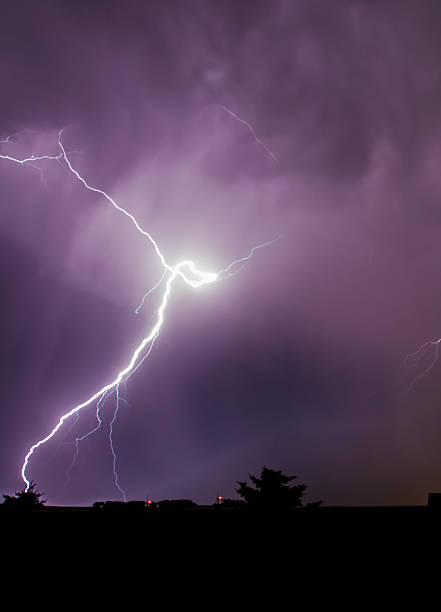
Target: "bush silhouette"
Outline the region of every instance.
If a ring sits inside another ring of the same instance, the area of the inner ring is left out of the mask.
[[[8,509],[24,511],[37,509],[42,507],[46,500],[40,499],[42,497],[42,493],[35,489],[36,485],[33,481],[31,481],[27,490],[16,491],[14,496],[3,495],[4,499],[3,506]]]
[[[249,478],[255,486],[253,487],[249,485],[244,481],[238,481],[239,487],[235,490],[245,501],[248,506],[253,507],[281,509],[279,508],[290,509],[304,507],[302,499],[307,486],[303,484],[290,486],[290,482],[296,479],[296,476],[287,476],[278,471],[263,467],[260,478],[249,474]],[[307,507],[316,507],[322,502],[316,502],[312,504],[307,504]]]

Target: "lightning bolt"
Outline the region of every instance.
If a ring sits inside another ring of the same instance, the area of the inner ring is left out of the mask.
[[[256,250],[276,242],[280,237],[251,248],[248,255],[234,261],[225,268],[217,272],[206,272],[197,268],[192,260],[183,260],[174,265],[169,264],[152,235],[140,226],[134,215],[118,204],[111,196],[101,189],[90,185],[86,180],[73,166],[64,147],[62,140],[63,130],[59,131],[58,138],[59,151],[57,155],[45,155],[37,156],[33,154],[29,157],[23,159],[19,159],[9,155],[0,155],[1,158],[24,166],[39,161],[50,160],[59,162],[63,160],[71,174],[87,189],[105,198],[115,209],[126,217],[135,226],[136,230],[150,242],[164,269],[162,277],[155,286],[146,293],[137,311],[141,308],[146,298],[166,279],[165,286],[156,315],[156,321],[150,331],[142,340],[132,354],[126,366],[121,369],[114,379],[102,387],[87,399],[62,415],[49,433],[30,447],[24,459],[21,471],[22,478],[28,491],[30,484],[27,475],[29,460],[37,449],[51,440],[69,418],[79,413],[83,409],[97,401],[97,410],[96,414],[98,423],[96,427],[75,441],[76,451],[74,458],[69,470],[73,467],[79,452],[79,442],[91,435],[101,427],[100,411],[107,395],[116,392],[116,406],[113,418],[110,424],[109,440],[113,457],[113,472],[116,485],[125,500],[125,493],[119,484],[116,469],[116,456],[113,445],[113,427],[122,399],[119,394],[119,386],[135,372],[149,355],[164,323],[165,313],[171,293],[173,284],[179,279],[194,290],[231,275],[232,268],[250,259]],[[229,111],[225,107],[221,107],[249,127],[256,139],[275,160],[273,155],[257,137],[252,127]],[[144,353],[147,346],[148,350]]]
[[[279,164],[279,160],[277,158],[274,154],[257,135],[255,130],[250,123],[240,117],[232,111],[223,105],[215,104],[214,106],[221,109],[227,113],[239,122],[246,126],[252,135],[256,143],[262,147],[275,163]]]

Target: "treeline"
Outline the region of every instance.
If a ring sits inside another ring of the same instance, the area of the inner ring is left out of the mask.
[[[310,504],[304,504],[303,497],[307,487],[303,484],[292,485],[291,482],[295,480],[297,476],[286,476],[282,472],[263,467],[259,478],[249,474],[252,486],[245,481],[237,481],[238,486],[235,490],[241,499],[224,498],[219,495],[212,505],[199,505],[189,499],[168,499],[156,502],[151,500],[122,502],[123,501],[96,501],[91,508],[96,512],[118,511],[166,513],[187,510],[210,509],[235,509],[290,510],[302,508],[315,508],[321,505],[321,501]],[[45,501],[42,494],[36,488],[36,484],[32,481],[27,490],[16,491],[14,496],[4,495],[4,501],[1,505],[2,510],[25,511],[46,510]]]

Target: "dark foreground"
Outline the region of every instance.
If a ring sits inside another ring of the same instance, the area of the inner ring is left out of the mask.
[[[41,558],[49,559],[50,567],[59,567],[63,575],[73,558],[80,557],[80,565],[74,565],[74,577],[85,565],[89,567],[87,579],[93,582],[96,571],[108,566],[111,576],[126,571],[136,574],[141,571],[143,576],[141,583],[152,587],[151,574],[170,575],[189,574],[196,583],[204,572],[210,573],[217,586],[211,593],[211,598],[224,591],[225,583],[223,576],[229,576],[229,584],[237,586],[251,567],[256,577],[256,593],[268,582],[270,574],[286,577],[287,583],[303,587],[299,581],[313,577],[314,588],[307,596],[315,598],[321,590],[321,581],[334,574],[345,585],[350,574],[363,575],[369,582],[369,590],[377,582],[380,570],[388,576],[399,567],[416,568],[428,561],[439,546],[437,540],[441,524],[441,511],[427,506],[391,507],[324,507],[286,511],[270,511],[200,507],[169,511],[153,511],[146,509],[71,507],[46,506],[40,510],[22,513],[0,510],[0,535],[4,543],[11,537],[13,551],[18,553],[14,571],[20,572],[25,559],[32,559],[32,566],[39,567]]]
[[[229,529],[246,531],[258,526],[257,531],[285,532],[287,536],[291,532],[321,531],[333,533],[338,530],[342,533],[361,533],[376,529],[385,530],[391,533],[404,529],[405,533],[428,527],[433,528],[441,525],[441,509],[427,506],[320,507],[312,509],[305,508],[290,510],[235,508],[225,508],[209,506],[162,510],[152,510],[146,507],[138,507],[127,504],[117,504],[99,508],[89,507],[47,506],[31,511],[6,510],[0,506],[0,525],[5,526],[16,519],[23,523],[28,523],[33,525],[68,524],[100,525],[111,524],[114,530],[135,528],[152,532],[163,527],[189,526],[193,529],[203,526],[216,530],[228,526]]]
[[[148,520],[160,517],[188,516],[239,517],[243,518],[258,517],[272,517],[277,516],[299,520],[324,520],[340,518],[384,518],[401,517],[416,518],[441,517],[441,509],[433,509],[427,506],[324,506],[312,509],[303,508],[292,510],[271,510],[240,508],[219,508],[202,505],[190,508],[166,510],[151,510],[147,508],[133,508],[123,505],[115,504],[115,506],[95,508],[91,506],[46,506],[30,511],[15,511],[0,507],[0,517],[16,514],[48,515],[59,514],[76,514],[102,516],[111,514],[124,517],[131,516],[143,517]]]

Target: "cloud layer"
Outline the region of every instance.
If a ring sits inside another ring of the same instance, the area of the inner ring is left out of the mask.
[[[130,498],[190,497],[201,502],[232,495],[235,482],[265,465],[300,475],[314,497],[331,504],[424,503],[428,489],[438,489],[441,384],[437,367],[406,394],[410,383],[430,362],[430,354],[408,371],[403,365],[404,356],[441,333],[441,295],[438,280],[440,213],[440,10],[437,3],[339,1],[331,3],[302,0],[269,2],[111,2],[91,8],[78,2],[25,3],[2,7],[0,140],[19,132],[0,152],[16,156],[57,152],[57,130],[65,128],[63,140],[73,162],[90,183],[109,192],[153,234],[171,263],[188,256],[207,269],[219,269],[260,243],[282,234],[283,240],[258,252],[238,275],[198,292],[178,287],[170,303],[166,323],[151,357],[129,381],[114,433],[120,480]],[[85,191],[58,162],[42,163],[43,172],[0,160],[1,214],[2,344],[1,483],[5,492],[21,486],[17,477],[26,448],[51,429],[60,415],[95,391],[121,368],[148,327],[160,295],[152,295],[140,315],[133,314],[144,292],[160,278],[161,268],[152,248],[102,199]],[[72,440],[93,426],[93,408],[31,461],[30,473],[52,503],[83,503],[116,496],[106,438],[113,410],[109,399],[102,430],[82,444],[80,457],[65,487],[65,473],[73,454]],[[252,125],[253,131],[223,108]]]

